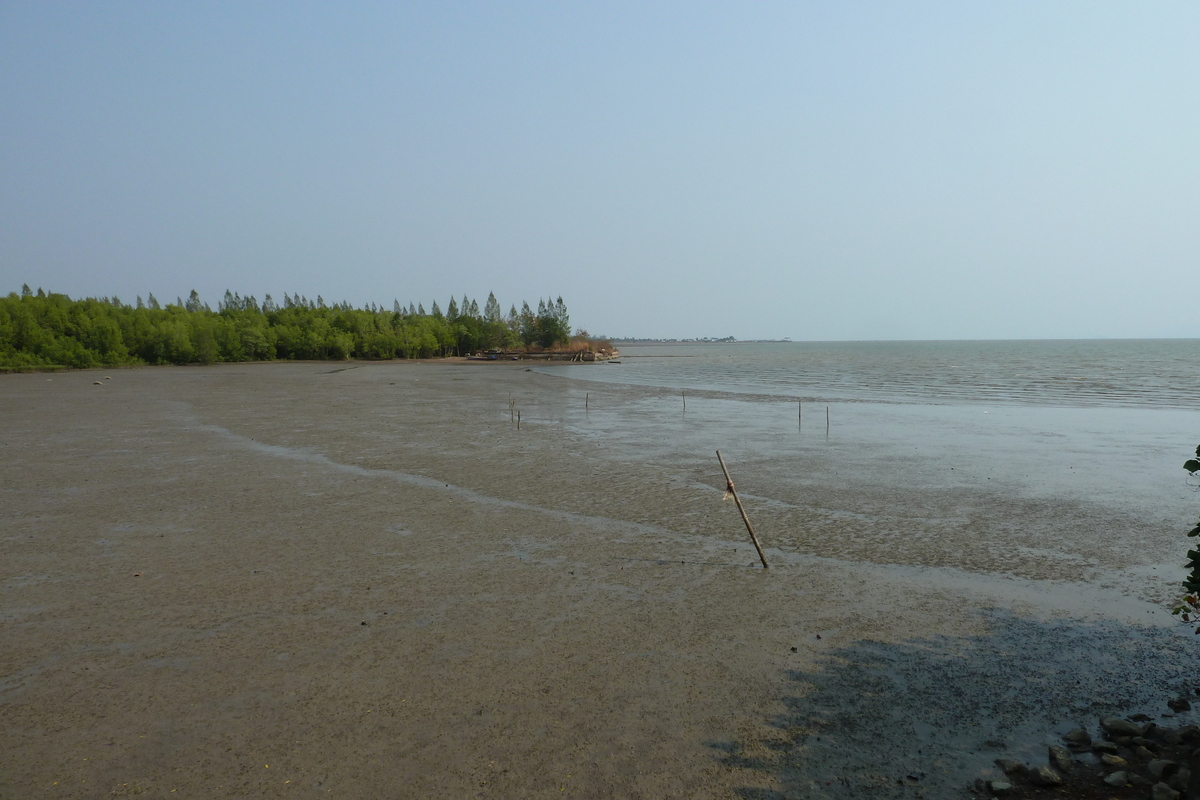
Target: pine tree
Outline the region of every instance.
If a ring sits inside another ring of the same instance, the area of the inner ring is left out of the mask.
[[[27,283],[22,285],[22,291],[21,293],[22,297],[29,297],[33,296],[33,292]]]
[[[501,317],[502,313],[498,302],[495,297],[493,292],[489,292],[488,298],[485,304],[484,313],[484,318],[487,323],[498,323],[502,321]]]
[[[457,303],[453,296],[452,296],[449,302],[446,313],[447,318],[454,321],[459,315],[459,311]]]
[[[147,302],[148,306],[151,310],[160,310],[161,306],[159,302],[152,293],[149,293]]]
[[[197,312],[201,310],[203,306],[197,291],[192,288],[188,300],[184,306],[188,312]]]
[[[136,309],[140,310],[146,308],[140,295],[137,295],[136,300]]]

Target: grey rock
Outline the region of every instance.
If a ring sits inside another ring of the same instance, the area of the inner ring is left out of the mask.
[[[1116,743],[1105,741],[1097,741],[1092,744],[1092,749],[1097,752],[1116,755],[1119,749]]]
[[[1015,760],[999,758],[995,760],[995,764],[1007,775],[1022,775],[1028,772],[1027,766],[1021,762]]]
[[[1062,778],[1053,768],[1048,765],[1041,765],[1029,771],[1029,781],[1035,785],[1045,787],[1058,785],[1062,783]]]
[[[1185,768],[1181,768],[1166,781],[1169,787],[1181,792],[1185,791],[1190,778],[1190,771]]]
[[[1136,746],[1141,746],[1153,751],[1158,749],[1158,745],[1152,741],[1144,737],[1132,737],[1131,743]]]
[[[1177,699],[1168,701],[1167,704],[1174,712],[1181,713],[1191,709],[1191,703],[1186,699],[1182,697]]]
[[[1115,787],[1122,787],[1128,785],[1127,774],[1125,771],[1115,771],[1103,779],[1105,784]]]
[[[1107,732],[1115,736],[1125,736],[1130,737],[1142,735],[1143,730],[1142,726],[1130,721],[1114,716],[1100,718],[1100,725]]]
[[[1150,787],[1156,782],[1146,778],[1136,773],[1128,772],[1127,775],[1128,780],[1132,785],[1137,786]]]
[[[1101,761],[1105,766],[1112,767],[1125,767],[1128,763],[1125,759],[1116,754],[1106,753],[1101,756]]]
[[[1083,728],[1075,728],[1063,735],[1061,738],[1069,744],[1076,745],[1085,745],[1090,746],[1092,741],[1090,734]]]
[[[1059,771],[1065,773],[1070,773],[1073,768],[1073,761],[1070,753],[1066,748],[1052,744],[1048,749],[1050,763]]]
[[[1013,785],[1005,781],[993,780],[987,783],[987,785],[990,791],[995,795],[1000,796],[1011,793],[1013,789]]]
[[[1151,760],[1147,766],[1147,771],[1153,776],[1165,780],[1169,778],[1177,770],[1179,765],[1173,761],[1165,759]]]
[[[1154,785],[1151,791],[1151,796],[1152,800],[1177,800],[1180,796],[1180,792],[1172,788],[1165,783],[1160,782]]]
[[[1195,742],[1200,741],[1200,726],[1192,725],[1188,725],[1180,729],[1179,733],[1184,741]]]
[[[1139,745],[1133,749],[1134,755],[1138,758],[1144,761],[1149,761],[1156,758],[1156,754],[1143,746]]]
[[[1179,731],[1171,728],[1160,728],[1157,732],[1158,736],[1165,745],[1172,746],[1176,746],[1182,743],[1183,739]]]

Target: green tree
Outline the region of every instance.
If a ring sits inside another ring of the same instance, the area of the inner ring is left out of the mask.
[[[1185,622],[1200,621],[1200,544],[1187,551],[1189,573],[1182,584],[1187,594],[1172,612],[1177,615]],[[1188,472],[1190,477],[1195,478],[1200,471],[1200,447],[1196,448],[1196,458],[1187,460],[1184,465],[1184,469]],[[1200,536],[1200,521],[1188,532],[1188,536],[1194,538]],[[1200,625],[1195,631],[1200,636]]]

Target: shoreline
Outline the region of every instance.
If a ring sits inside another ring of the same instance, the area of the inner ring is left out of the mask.
[[[1196,647],[1164,610],[1099,581],[1005,576],[934,563],[897,566],[863,561],[864,549],[831,559],[832,544],[783,536],[799,512],[780,505],[769,477],[781,461],[729,463],[773,566],[764,573],[732,504],[719,502],[723,479],[707,447],[681,450],[709,420],[701,406],[687,423],[657,417],[657,392],[626,385],[588,386],[593,405],[585,415],[579,386],[528,370],[462,370],[444,361],[396,360],[330,370],[331,362],[279,362],[250,381],[242,363],[181,370],[124,370],[96,388],[92,371],[12,375],[0,382],[4,495],[0,585],[0,709],[0,792],[17,796],[82,797],[141,790],[197,796],[325,796],[650,797],[838,796],[839,777],[878,797],[913,797],[897,780],[918,770],[931,797],[964,790],[996,756],[1043,758],[1046,741],[1099,715],[1148,711],[1186,686]],[[915,502],[877,486],[874,495],[837,497],[843,510],[869,515],[873,503]],[[920,529],[929,553],[957,548],[954,530]],[[964,485],[946,495],[987,514],[991,496]],[[508,422],[509,398],[526,413],[521,432]],[[1096,600],[1081,605],[1073,586],[1086,587]]]

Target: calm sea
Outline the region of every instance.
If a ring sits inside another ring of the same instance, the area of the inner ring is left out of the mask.
[[[590,380],[818,400],[918,403],[1011,403],[1076,407],[1119,406],[1200,408],[1200,340],[1182,340],[1088,340],[672,344],[626,344],[620,347],[622,364],[554,367],[557,374]]]
[[[1188,545],[1184,532],[1195,520],[1200,498],[1181,467],[1200,442],[1200,340],[1085,340],[623,345],[621,364],[545,366],[537,371],[571,380],[580,406],[590,391],[590,414],[570,426],[623,458],[651,460],[662,465],[667,480],[678,463],[701,475],[718,448],[774,508],[811,509],[834,504],[838,513],[872,521],[808,540],[816,524],[809,518],[775,520],[776,538],[798,552],[831,553],[882,518],[881,507],[902,513],[903,549],[882,555],[867,546],[842,554],[851,559],[923,564],[956,563],[969,570],[1017,571],[1032,576],[1111,581],[1141,595],[1149,575],[1163,575],[1163,596],[1176,590],[1179,561]],[[1006,554],[992,562],[970,560],[983,551]],[[947,539],[929,531],[956,531]],[[927,551],[917,544],[929,535]]]

